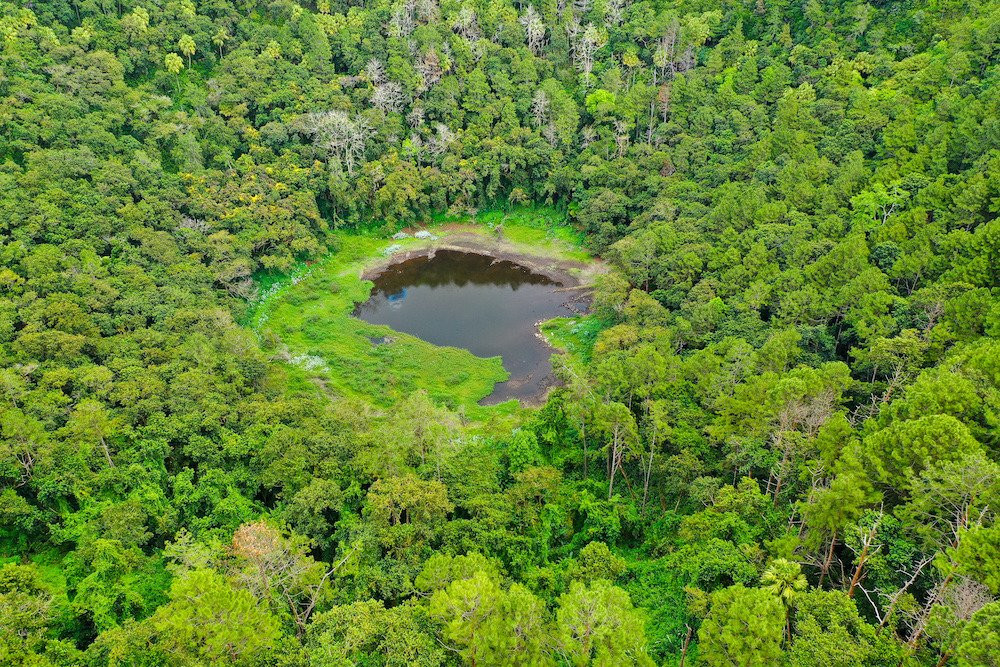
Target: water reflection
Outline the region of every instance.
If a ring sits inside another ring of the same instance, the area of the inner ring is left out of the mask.
[[[567,293],[558,290],[560,283],[518,264],[478,254],[439,249],[433,257],[418,257],[393,265],[375,279],[371,298],[356,309],[355,316],[374,324],[383,324],[439,345],[464,348],[481,357],[501,356],[511,379],[499,384],[484,403],[493,403],[513,398],[534,398],[540,396],[553,381],[549,358],[552,351],[537,335],[537,323],[554,317],[573,314]]]

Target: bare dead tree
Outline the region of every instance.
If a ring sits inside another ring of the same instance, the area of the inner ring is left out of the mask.
[[[30,447],[24,447],[15,449],[14,457],[21,469],[20,475],[20,479],[16,486],[19,487],[23,486],[30,482],[33,476],[33,471],[36,464],[36,453],[34,449]]]
[[[779,411],[770,438],[772,449],[781,453],[781,457],[771,470],[767,485],[772,494],[775,507],[786,477],[792,468],[796,458],[801,452],[804,442],[814,438],[833,413],[836,402],[836,392],[827,388],[815,395],[807,395],[789,400]]]
[[[414,7],[415,18],[422,23],[426,23],[434,21],[439,17],[440,9],[437,0],[415,0]]]
[[[183,215],[177,226],[183,229],[189,229],[200,233],[204,233],[211,229],[211,225],[203,220],[189,216]]]
[[[338,563],[328,568],[309,557],[306,552],[306,542],[282,535],[280,531],[263,521],[258,521],[241,525],[235,533],[229,550],[234,559],[230,570],[236,580],[260,601],[282,600],[288,607],[301,638],[304,633],[309,619],[329,579],[357,549],[360,543],[356,543]]]
[[[977,611],[993,600],[985,586],[968,577],[947,577],[934,587],[925,604],[909,613],[907,617],[910,633],[908,644],[911,649],[915,648],[919,639],[930,630],[932,618],[937,614],[946,617],[946,622],[957,625],[969,619]]]
[[[610,29],[621,25],[623,18],[623,13],[628,5],[628,0],[608,0],[605,10],[605,26]]]
[[[960,577],[943,598],[943,602],[955,613],[955,617],[962,621],[967,621],[982,608],[994,600],[987,586],[969,577]]]
[[[387,31],[390,36],[407,37],[412,33],[416,26],[415,9],[415,3],[411,0],[408,0],[395,8],[391,19]]]
[[[685,51],[678,65],[678,72],[685,73],[694,67],[696,63],[696,55],[693,47],[689,46]]]
[[[558,138],[554,122],[551,119],[547,124],[543,126],[541,132],[543,137],[548,141],[550,145],[555,146]]]
[[[661,77],[667,77],[672,78],[676,71],[676,50],[678,41],[679,29],[679,24],[676,19],[671,22],[663,36],[661,38],[653,56],[655,71],[660,73]]]
[[[436,49],[431,48],[427,50],[420,59],[416,62],[416,68],[421,76],[421,90],[427,90],[441,79],[444,72],[441,62],[441,59]]]
[[[578,20],[574,16],[564,27],[567,37],[570,58],[574,65],[577,61],[577,49],[578,37],[581,32],[582,28]]]
[[[947,462],[939,467],[926,470],[912,485],[911,493],[913,500],[899,511],[918,529],[924,544],[935,557],[943,555],[945,563],[945,576],[930,592],[911,624],[911,631],[908,641],[911,648],[915,648],[926,628],[927,622],[936,604],[940,602],[958,575],[958,564],[955,560],[955,555],[969,530],[992,522],[995,513],[985,500],[1000,485],[1000,466],[980,453],[967,454],[957,461]]]
[[[668,116],[670,111],[671,99],[671,87],[668,85],[663,85],[658,89],[657,100],[660,106],[662,121],[667,123]]]
[[[370,82],[374,85],[378,85],[386,80],[385,68],[382,62],[376,58],[371,58],[365,66],[365,73]]]
[[[419,103],[415,103],[411,108],[407,115],[407,123],[412,129],[416,129],[422,126],[424,122],[425,113],[423,108]]]
[[[531,111],[534,120],[537,127],[540,127],[546,123],[548,116],[550,104],[548,96],[543,90],[539,89],[535,93],[532,100]]]
[[[689,624],[685,624],[686,632],[682,647],[681,655],[679,667],[685,667],[686,657],[693,634],[694,630]]]
[[[351,117],[345,110],[333,110],[325,112],[307,114],[299,119],[298,124],[302,131],[312,137],[316,145],[336,156],[346,167],[349,175],[353,175],[354,167],[364,154],[368,137],[371,133],[371,128],[362,116]]]
[[[444,153],[455,139],[455,136],[452,130],[442,123],[438,123],[435,127],[435,134],[429,138],[427,144],[429,152],[433,155],[438,156]]]
[[[402,87],[397,83],[390,80],[375,86],[370,99],[371,105],[385,113],[394,113],[402,110],[405,102]]]
[[[476,14],[472,7],[468,6],[463,6],[459,11],[452,21],[452,29],[458,34],[467,40],[474,41],[479,39],[481,34]]]
[[[859,524],[853,527],[853,539],[845,540],[846,545],[855,553],[855,567],[852,575],[847,593],[848,597],[854,597],[855,591],[861,581],[865,566],[870,558],[875,555],[881,550],[882,546],[877,539],[884,516],[883,506],[880,506],[878,512],[871,521],[870,525],[866,527]]]
[[[879,629],[886,626],[900,600],[918,578],[929,563],[933,560],[934,555],[925,557],[915,564],[912,571],[899,570],[900,575],[909,576],[903,585],[891,592],[885,592],[877,589],[874,591],[876,598],[871,597],[873,592],[865,588],[860,582],[856,587],[863,592],[871,605],[874,614],[879,621]],[[885,601],[883,605],[878,604],[880,600]],[[879,611],[884,606],[884,612]]]
[[[535,56],[540,55],[542,49],[544,45],[545,39],[546,27],[542,21],[540,15],[531,4],[529,5],[519,20],[525,31],[526,44]]]
[[[968,577],[960,577],[953,582],[941,597],[940,602],[935,610],[937,618],[928,620],[928,631],[938,636],[940,654],[937,667],[943,667],[949,660],[962,629],[975,613],[994,600],[988,587]],[[936,629],[929,626],[936,625]]]
[[[576,66],[583,76],[584,80],[584,90],[588,89],[590,76],[593,70],[595,53],[603,43],[603,38],[599,31],[591,24],[586,27],[577,43],[576,52]]]
[[[615,129],[615,141],[617,149],[616,155],[619,158],[623,157],[627,148],[629,142],[628,127],[627,123],[620,119],[616,119],[614,123]]]

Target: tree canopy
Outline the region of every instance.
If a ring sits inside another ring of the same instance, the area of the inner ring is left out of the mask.
[[[561,0],[0,0],[0,663],[14,665],[752,665],[994,665],[1000,652],[1000,423],[1000,3],[995,1]],[[270,297],[294,307],[318,295],[296,290],[298,272],[338,253],[345,238],[379,239],[430,220],[488,220],[499,234],[515,218],[569,231],[608,268],[594,284],[590,312],[556,326],[568,353],[555,357],[560,383],[537,409],[498,408],[472,417],[443,391],[389,400],[386,384],[347,396],[307,373],[315,364],[346,377],[360,372],[346,348],[333,363],[251,325],[256,306]]]

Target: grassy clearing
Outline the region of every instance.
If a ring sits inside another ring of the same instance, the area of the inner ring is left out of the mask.
[[[477,402],[492,392],[494,384],[508,378],[499,357],[482,359],[461,348],[440,347],[384,326],[368,324],[351,316],[356,304],[369,298],[372,283],[359,277],[366,267],[384,260],[387,248],[396,244],[405,250],[418,249],[429,242],[416,239],[391,240],[361,233],[338,234],[338,250],[311,265],[300,265],[291,274],[258,276],[262,297],[249,310],[244,323],[256,331],[266,346],[286,361],[303,380],[318,383],[334,394],[363,398],[384,408],[423,388],[436,402],[460,411],[473,421],[505,421],[521,412],[516,400],[486,408]],[[536,256],[581,260],[588,257],[574,232],[564,225],[563,215],[551,210],[519,209],[509,212],[486,212],[474,219],[442,216],[434,219],[426,229],[443,238],[458,231],[495,237],[497,224],[502,224],[503,239],[520,250]],[[371,340],[389,336],[394,342],[377,346]]]
[[[582,247],[585,236],[568,225],[565,213],[551,208],[543,208],[528,206],[512,206],[502,210],[496,209],[479,212],[474,218],[442,215],[434,218],[433,223],[438,226],[448,223],[473,222],[484,227],[491,232],[501,225],[504,239],[516,245],[529,248],[534,255],[556,255],[564,259],[583,261],[591,260],[591,255]]]
[[[542,324],[541,331],[548,341],[550,345],[566,354],[570,363],[584,365],[589,363],[594,343],[598,335],[605,325],[596,317],[591,314],[577,317],[561,317],[550,320]]]
[[[358,277],[365,259],[382,257],[379,251],[389,242],[345,235],[339,252],[312,266],[294,282],[280,288],[265,306],[258,309],[253,324],[266,342],[280,352],[286,360],[322,380],[325,386],[338,394],[365,397],[385,407],[419,389],[425,389],[434,400],[454,408],[464,405],[469,409],[491,392],[494,384],[508,378],[499,358],[481,359],[464,350],[439,347],[383,326],[372,325],[351,317],[355,304],[364,301],[370,293],[371,283]],[[394,343],[376,346],[371,339],[392,336]]]

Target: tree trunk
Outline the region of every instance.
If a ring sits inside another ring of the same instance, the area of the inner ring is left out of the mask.
[[[778,465],[777,471],[772,473],[775,479],[775,485],[773,493],[773,501],[772,505],[776,508],[778,504],[778,499],[783,483],[784,471],[789,459],[789,448],[785,446],[784,439],[779,431],[776,437],[776,445],[782,449],[782,458]]]
[[[926,565],[931,562],[932,558],[925,558],[917,567],[908,581],[904,584],[902,588],[893,595],[891,599],[890,605],[880,622],[878,628],[880,630],[886,625],[899,599],[902,595],[916,580]]]
[[[642,511],[645,511],[648,495],[649,484],[651,476],[651,472],[656,443],[656,429],[654,427],[650,450],[649,460],[645,474],[643,490]]]
[[[618,465],[617,464],[618,460],[617,455],[617,445],[613,443],[610,462],[609,489],[609,494],[608,498],[610,501],[613,496],[613,488]]]
[[[110,454],[110,451],[105,439],[101,436],[100,443],[108,464],[113,469],[115,465]]]
[[[776,479],[776,482],[773,494],[773,501],[772,505],[775,509],[778,504],[778,499],[782,485],[783,477],[779,475]]]
[[[915,649],[920,638],[921,638],[926,627],[927,621],[934,606],[953,578],[953,573],[949,573],[938,587],[937,586],[930,598],[925,605],[920,618],[908,643],[910,647]]]
[[[687,653],[692,636],[693,632],[693,628],[690,625],[686,624],[685,625],[687,629],[687,633],[684,641],[682,647],[681,657],[679,667],[684,667],[686,659],[686,653]]]
[[[821,568],[821,574],[818,585],[822,589],[823,582],[829,570],[832,563],[836,542],[837,532],[835,529],[831,536],[829,549],[825,560]]]
[[[858,563],[854,571],[847,593],[848,598],[853,598],[857,586],[860,580],[863,568],[867,559],[869,551],[869,544],[866,542],[859,557]]]

